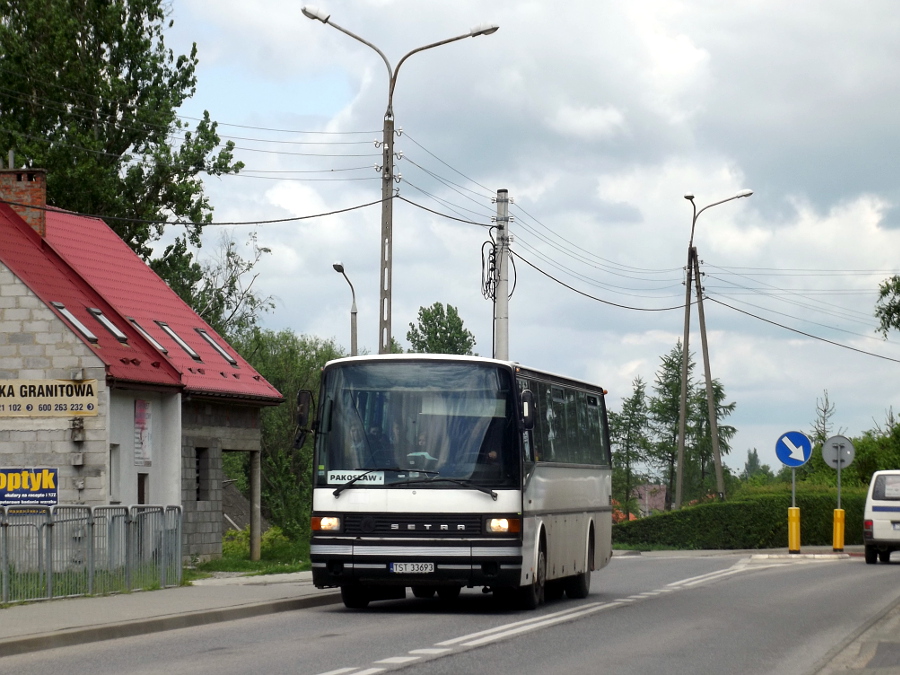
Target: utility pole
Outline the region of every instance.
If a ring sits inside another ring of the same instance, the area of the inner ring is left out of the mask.
[[[701,341],[704,364],[709,423],[715,470],[717,490],[719,500],[724,500],[725,495],[724,488],[724,479],[719,444],[719,439],[717,419],[717,408],[712,384],[703,301],[703,295],[701,286],[699,264],[696,248],[693,249],[695,283],[698,302],[698,313],[701,336]]]
[[[735,195],[708,205],[698,210],[692,193],[685,194],[684,198],[692,203],[693,214],[686,267],[684,329],[678,438],[676,476],[676,494],[673,509],[681,509],[683,493],[683,472],[685,445],[689,348],[690,309],[692,285],[692,278],[696,275],[696,285],[701,326],[701,338],[703,351],[711,438],[714,454],[718,495],[720,499],[724,499],[724,482],[718,441],[717,412],[713,395],[703,310],[698,257],[693,242],[697,220],[701,213],[710,208],[732,200],[747,197],[753,194],[753,190],[742,190]]]
[[[509,219],[508,210],[509,204],[508,189],[499,189],[496,196],[497,212],[496,220],[497,226],[497,241],[495,245],[495,258],[497,262],[497,281],[494,299],[494,358],[502,360],[509,360],[509,322],[508,299],[508,254],[509,238],[508,231]]]

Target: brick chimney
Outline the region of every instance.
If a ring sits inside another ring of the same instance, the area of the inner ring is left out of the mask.
[[[46,221],[44,208],[46,204],[46,171],[42,169],[24,169],[0,169],[0,199],[6,202],[11,202],[10,207],[28,224],[44,238],[46,232]]]

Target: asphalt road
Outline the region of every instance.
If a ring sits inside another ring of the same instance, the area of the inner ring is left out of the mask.
[[[900,564],[868,566],[859,558],[826,561],[750,557],[745,554],[713,556],[664,554],[615,557],[606,569],[594,573],[591,597],[581,601],[558,600],[533,613],[507,609],[477,590],[467,591],[453,604],[418,599],[373,603],[367,611],[349,611],[338,605],[8,657],[0,661],[0,672],[37,675],[148,673],[228,675],[232,673],[302,673],[308,675],[367,675],[394,670],[417,674],[517,673],[523,675],[557,673],[718,673],[805,675],[812,673],[866,622],[900,597]]]

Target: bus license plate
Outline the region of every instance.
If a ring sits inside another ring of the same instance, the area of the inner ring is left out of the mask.
[[[394,573],[405,574],[432,573],[434,572],[434,563],[430,562],[406,562],[404,563],[396,562],[390,564],[390,571]]]

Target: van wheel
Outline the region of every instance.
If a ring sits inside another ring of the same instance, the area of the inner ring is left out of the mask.
[[[878,550],[873,546],[866,545],[864,550],[865,552],[865,562],[868,564],[876,564],[878,556]]]
[[[354,609],[363,609],[367,607],[370,601],[369,595],[366,588],[357,586],[341,586],[341,593],[342,601],[347,608]]]
[[[413,595],[417,598],[428,599],[433,597],[435,593],[435,588],[427,586],[413,586],[411,587]]]
[[[890,563],[890,558],[891,552],[888,548],[888,550],[883,550],[878,552],[880,563]]]

